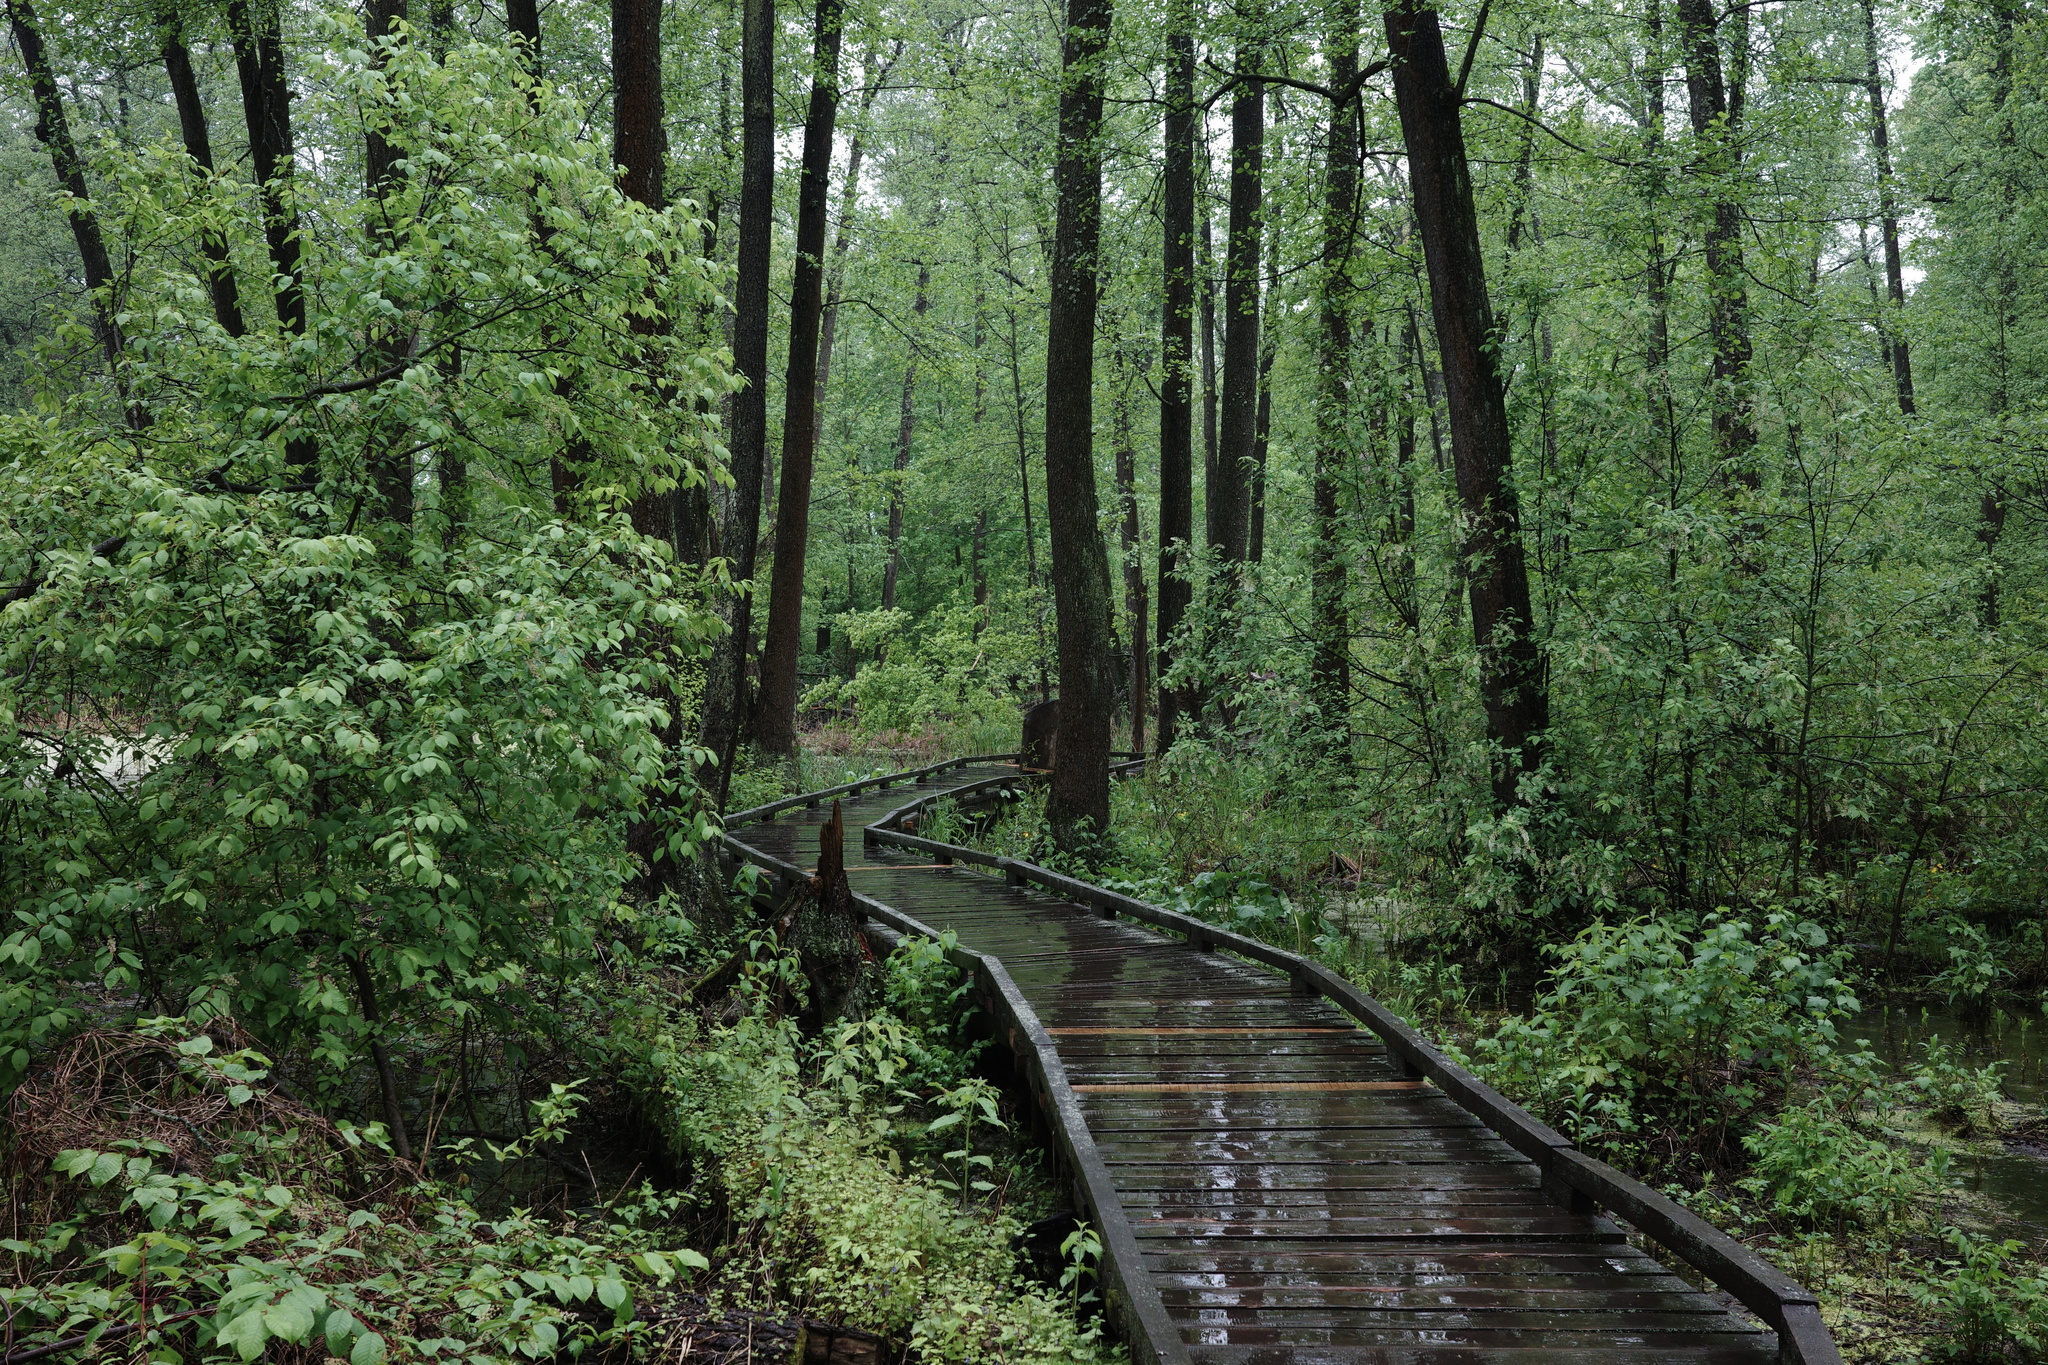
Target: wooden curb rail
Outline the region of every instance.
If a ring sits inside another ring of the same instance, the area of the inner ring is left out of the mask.
[[[1822,1322],[1816,1296],[1738,1241],[1666,1196],[1575,1149],[1569,1141],[1448,1058],[1390,1010],[1320,963],[1176,912],[1031,864],[902,832],[896,827],[935,803],[1019,782],[1020,772],[926,793],[863,826],[864,843],[918,851],[937,861],[991,869],[1008,884],[1034,886],[1108,917],[1120,917],[1178,934],[1198,950],[1225,952],[1285,975],[1297,994],[1321,996],[1380,1037],[1401,1075],[1442,1092],[1535,1166],[1549,1198],[1572,1214],[1602,1209],[1643,1233],[1742,1303],[1777,1333],[1780,1360],[1788,1365],[1840,1365],[1839,1352]],[[971,975],[1027,1073],[1105,1245],[1101,1282],[1111,1322],[1140,1361],[1184,1365],[1188,1351],[1140,1259],[1135,1238],[1053,1040],[999,959],[956,946],[948,959]],[[730,817],[732,826],[841,795],[921,781],[970,764],[1014,761],[1013,756],[983,755],[794,797]],[[870,897],[857,898],[871,917],[899,932],[939,939],[930,925]],[[805,874],[729,834],[723,840],[730,855],[772,871],[782,883]]]

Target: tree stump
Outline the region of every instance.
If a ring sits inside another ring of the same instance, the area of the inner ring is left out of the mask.
[[[808,880],[793,910],[790,936],[808,987],[808,1001],[798,1023],[807,1036],[815,1036],[840,1019],[858,1019],[864,1015],[866,959],[860,935],[861,916],[855,904],[845,870],[843,812],[835,800],[831,820],[820,829],[820,856],[816,874]]]

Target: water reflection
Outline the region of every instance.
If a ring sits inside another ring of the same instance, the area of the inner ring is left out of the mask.
[[[1999,1061],[2005,1095],[2028,1106],[2048,1105],[2048,1019],[2038,1013],[1995,1010],[1987,1021],[1972,1022],[1953,1010],[1919,1007],[1866,1009],[1846,1030],[1851,1041],[1866,1040],[1892,1070],[1902,1074],[1924,1061],[1928,1042],[1941,1042],[1957,1060],[1977,1068]],[[1953,1168],[1963,1187],[1992,1201],[2035,1238],[2048,1237],[2048,1133],[2029,1141],[2014,1139],[2002,1144],[1977,1144],[1992,1149],[1983,1155],[1958,1155]]]

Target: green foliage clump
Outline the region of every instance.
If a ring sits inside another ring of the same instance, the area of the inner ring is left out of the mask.
[[[429,1011],[447,1022],[496,1006],[531,974],[557,978],[585,959],[625,875],[628,827],[659,820],[645,847],[680,854],[709,831],[679,814],[692,754],[669,739],[680,675],[720,627],[662,539],[634,531],[628,500],[718,477],[714,424],[697,409],[730,387],[714,343],[685,329],[646,327],[651,309],[710,305],[719,279],[686,207],[656,213],[622,195],[570,99],[534,83],[502,44],[396,45],[373,60],[350,17],[319,13],[327,73],[298,108],[314,154],[345,166],[367,124],[407,151],[379,195],[362,196],[347,176],[302,176],[290,192],[303,221],[305,333],[257,324],[268,289],[242,293],[251,326],[236,336],[214,318],[188,245],[214,233],[233,243],[242,281],[270,281],[259,196],[233,173],[200,177],[173,144],[103,145],[96,210],[130,255],[118,307],[127,341],[119,400],[89,386],[0,420],[0,567],[20,589],[0,617],[0,890],[14,914],[0,948],[0,1088],[21,1077],[33,1051],[99,1011],[233,1013],[271,1045],[345,1065]],[[548,470],[572,461],[576,505],[558,507]]]
[[[863,728],[873,731],[911,731],[938,721],[1000,726],[1013,731],[1018,708],[1014,681],[1036,670],[1037,649],[1029,636],[991,623],[985,609],[966,604],[942,604],[916,618],[899,608],[847,613],[838,616],[855,656],[872,651],[875,660],[860,665],[850,679],[827,679],[806,691],[803,707],[851,707]]]
[[[740,1231],[723,1276],[770,1287],[777,1298],[904,1339],[930,1361],[1097,1362],[1109,1356],[1098,1323],[1081,1326],[1060,1294],[1022,1281],[1011,1245],[1022,1224],[1005,1203],[992,1158],[976,1150],[975,1131],[993,1135],[1002,1125],[988,1083],[966,1075],[967,1055],[958,1045],[957,979],[933,945],[907,945],[888,960],[884,999],[908,1017],[884,1013],[841,1025],[815,1044],[804,1044],[790,1020],[772,1017],[764,1002],[730,1025],[704,1030],[684,1020],[652,1040],[650,1078],[659,1088],[660,1119],[676,1145],[693,1159]]]
[[[1940,1317],[1947,1334],[1936,1346],[1937,1357],[1953,1361],[1986,1362],[2011,1360],[2013,1350],[2035,1360],[2048,1351],[2048,1271],[2022,1260],[2023,1244],[2015,1239],[1995,1240],[1952,1228],[1947,1237],[1956,1254],[1923,1273],[1921,1283],[1913,1289],[1917,1304]]]
[[[267,1086],[268,1060],[246,1049],[222,1053],[204,1034],[148,1051],[173,1063],[151,1097],[181,1119],[178,1144],[143,1136],[64,1150],[15,1174],[11,1190],[22,1235],[2,1241],[14,1282],[0,1291],[15,1348],[64,1341],[70,1353],[117,1350],[138,1359],[243,1364],[285,1349],[311,1350],[358,1365],[445,1358],[491,1365],[546,1359],[635,1339],[636,1298],[706,1266],[700,1253],[664,1247],[627,1217],[586,1229],[552,1224],[523,1210],[487,1218],[468,1202],[461,1187],[422,1180],[391,1160],[380,1130],[331,1125],[276,1098]]]
[[[1492,1036],[1478,1039],[1477,1054],[1486,1075],[1581,1143],[1613,1152],[1730,1161],[1739,1136],[1780,1102],[1797,1073],[1834,1057],[1837,1020],[1858,1009],[1819,926],[1773,910],[1759,922],[1714,916],[1695,931],[1669,920],[1638,919],[1619,924],[1595,923],[1566,944],[1551,945],[1551,982],[1530,1016],[1505,1018]]]
[[[1839,1234],[1853,1227],[1883,1232],[1906,1220],[1919,1200],[1947,1186],[1947,1154],[1912,1151],[1873,1135],[1830,1105],[1822,1103],[1791,1108],[1742,1137],[1751,1161],[1751,1172],[1740,1184],[1773,1212],[1804,1226],[1833,1228]]]

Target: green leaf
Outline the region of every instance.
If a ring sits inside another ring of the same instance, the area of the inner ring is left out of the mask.
[[[599,1302],[606,1308],[617,1310],[626,1305],[630,1300],[630,1293],[625,1284],[615,1277],[607,1276],[596,1282],[595,1291]]]
[[[217,1343],[234,1349],[242,1361],[251,1361],[261,1355],[269,1336],[264,1320],[264,1310],[259,1307],[251,1309],[237,1316],[217,1333]]]
[[[363,1335],[355,1343],[348,1357],[349,1365],[386,1365],[387,1353],[385,1338],[380,1333],[371,1332]]]

